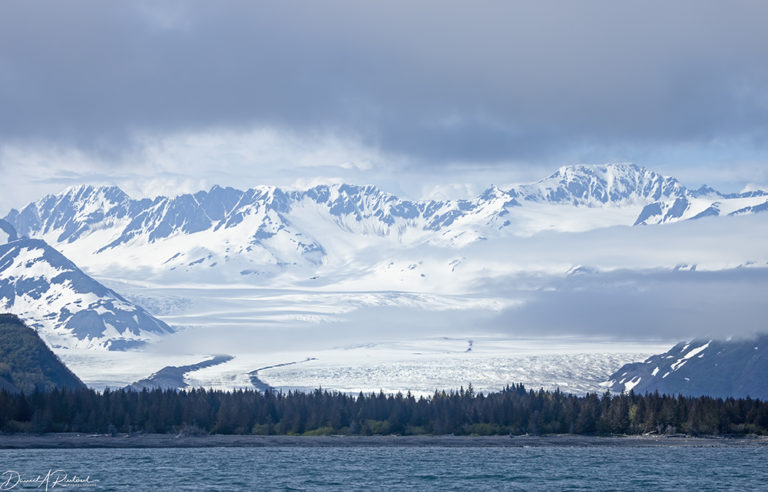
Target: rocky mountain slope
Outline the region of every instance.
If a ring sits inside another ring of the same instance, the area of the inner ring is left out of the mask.
[[[15,228],[5,220],[0,219],[0,245],[6,244],[17,239],[17,234]]]
[[[723,194],[706,186],[694,191],[688,191],[682,196],[662,201],[655,202],[644,207],[634,224],[636,225],[659,224],[717,216],[723,216],[727,215],[736,216],[768,211],[768,193],[760,190],[734,194]]]
[[[36,239],[20,239],[0,246],[0,310],[14,313],[36,329],[49,345],[55,348],[101,348],[120,350],[137,346],[154,336],[172,332],[171,328],[142,309],[88,276],[73,263],[43,241]]]
[[[612,375],[607,385],[611,391],[659,392],[673,395],[680,394],[694,396],[706,395],[716,397],[750,397],[768,400],[768,334],[751,340],[708,340],[702,339],[679,343],[666,353],[652,356],[645,361],[625,365]]]

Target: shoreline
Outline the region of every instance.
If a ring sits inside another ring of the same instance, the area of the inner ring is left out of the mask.
[[[670,436],[592,436],[570,435],[526,436],[462,436],[444,435],[432,436],[426,435],[404,436],[303,436],[223,435],[183,436],[172,434],[118,434],[114,435],[98,434],[55,433],[51,434],[0,434],[0,449],[55,449],[78,448],[196,448],[219,447],[584,447],[607,446],[636,447],[768,447],[768,437],[722,437],[718,436],[702,437]]]

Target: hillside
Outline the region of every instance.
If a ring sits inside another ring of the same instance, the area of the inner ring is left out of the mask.
[[[56,388],[85,389],[84,385],[77,376],[68,369],[31,328],[27,327],[17,316],[9,314],[0,314],[0,388],[13,392],[21,391],[28,393],[38,390],[44,391]]]
[[[750,397],[768,400],[768,334],[755,339],[745,340],[695,340],[688,342],[681,342],[664,354],[655,355],[642,362],[627,364],[611,376],[608,387],[613,391],[657,392],[672,395],[727,397]]]

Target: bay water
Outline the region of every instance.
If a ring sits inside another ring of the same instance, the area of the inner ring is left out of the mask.
[[[1,490],[102,490],[125,491],[163,490],[201,490],[222,491],[245,490],[623,490],[643,489],[664,490],[758,490],[768,488],[768,449],[759,446],[719,447],[629,447],[625,446],[565,447],[426,447],[342,447],[176,448],[86,449],[42,449],[0,450]]]

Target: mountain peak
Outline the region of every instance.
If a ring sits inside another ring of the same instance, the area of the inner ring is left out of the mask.
[[[536,183],[519,187],[520,195],[525,199],[531,201],[563,203],[592,206],[626,202],[645,202],[684,195],[687,190],[674,178],[668,177],[632,163],[610,163],[598,165],[589,165],[581,164],[564,166],[548,177]]]
[[[82,184],[80,185],[74,185],[67,188],[62,192],[56,195],[52,195],[55,197],[68,197],[79,200],[91,197],[96,197],[100,196],[108,199],[112,201],[121,201],[130,198],[122,189],[117,186],[111,185],[105,185],[101,186],[88,184]]]
[[[29,204],[20,211],[13,208],[5,219],[15,227],[18,237],[32,237],[36,234],[59,231],[58,241],[74,241],[95,224],[103,222],[105,218],[123,217],[126,213],[131,198],[116,186],[104,186],[80,185],[67,188],[59,194],[48,195],[37,201]]]
[[[506,191],[502,189],[497,185],[493,184],[485,190],[478,197],[483,200],[489,200],[497,197],[507,195]]]
[[[630,162],[618,162],[614,163],[594,164],[575,164],[560,166],[548,179],[564,176],[570,176],[582,174],[588,174],[593,175],[604,174],[612,172],[625,173],[634,173],[653,172],[646,168],[642,167]]]

